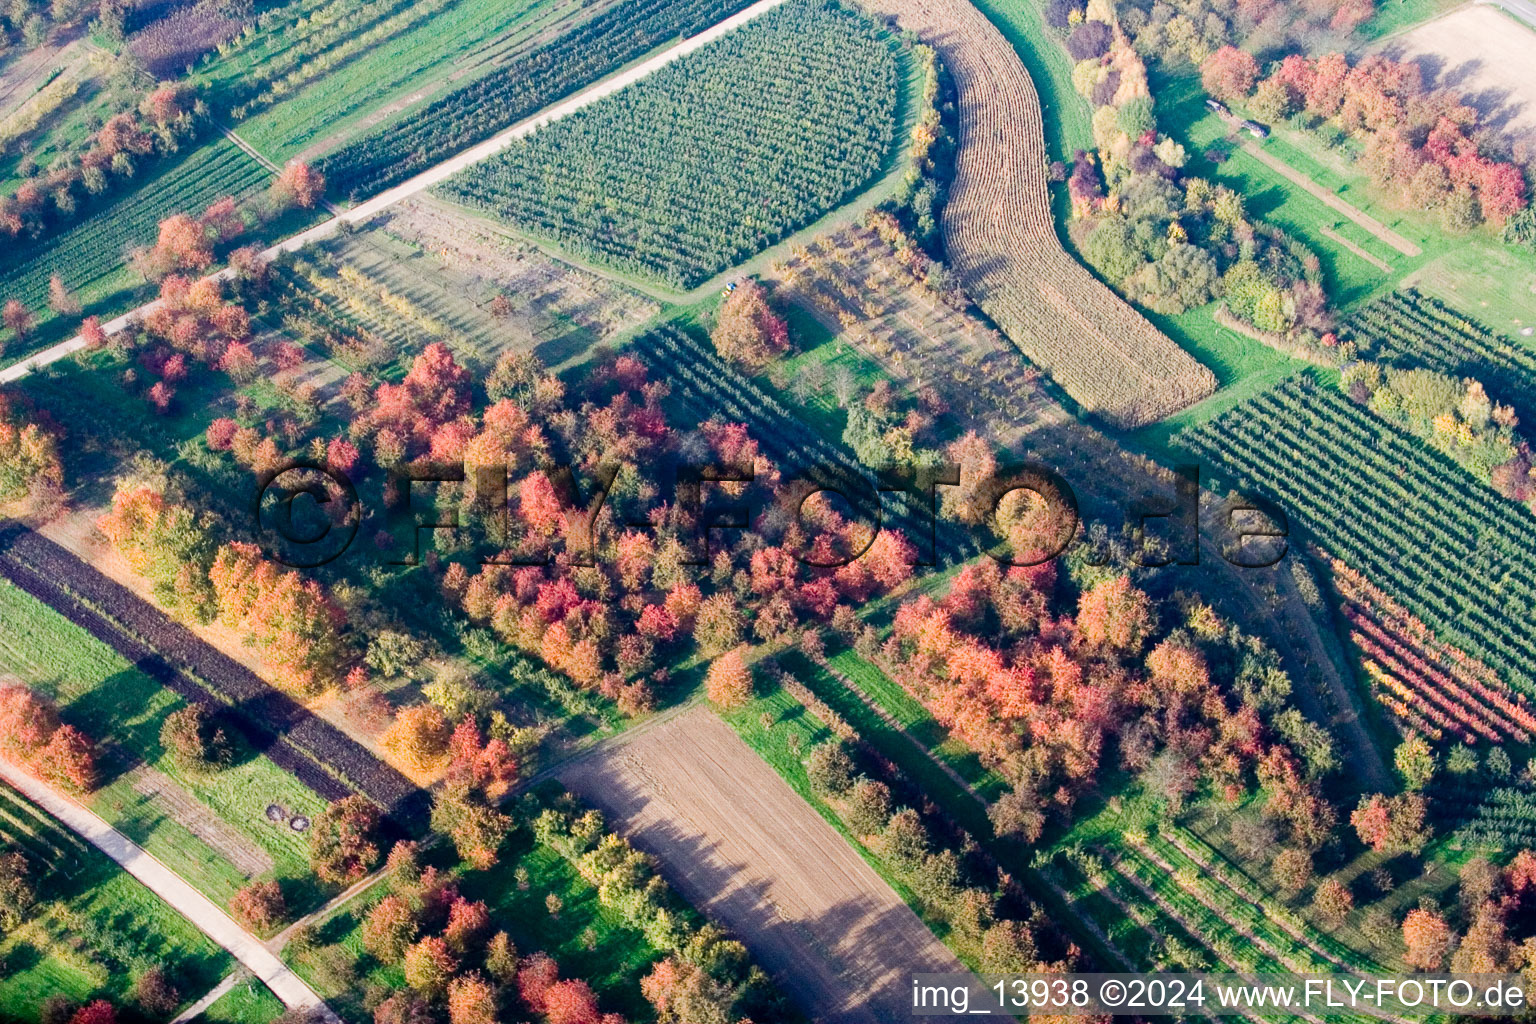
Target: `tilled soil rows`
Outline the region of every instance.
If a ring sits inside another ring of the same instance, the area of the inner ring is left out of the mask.
[[[0,575],[112,647],[148,676],[190,701],[226,705],[251,746],[329,801],[360,792],[384,808],[398,827],[412,832],[425,820],[426,794],[394,769],[384,764],[351,739],[260,678],[248,668],[221,653],[144,600],[96,571],[62,547],[23,526],[11,525],[0,531]]]

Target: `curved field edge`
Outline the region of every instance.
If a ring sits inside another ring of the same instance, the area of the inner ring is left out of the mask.
[[[953,268],[969,294],[1029,358],[1048,372],[1083,409],[1120,427],[1131,428],[1154,422],[1210,395],[1218,385],[1214,374],[1124,302],[1066,251],[1059,239],[1047,176],[1048,160],[1041,101],[1019,56],[993,24],[966,0],[885,0],[876,7],[937,47],[955,82],[961,111],[956,173],[944,215],[944,244]]]

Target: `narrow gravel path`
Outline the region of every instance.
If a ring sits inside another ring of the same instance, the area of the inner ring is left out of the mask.
[[[197,1018],[248,976],[244,969],[236,969],[226,976],[223,980],[186,1008],[172,1020],[170,1024],[184,1024]]]
[[[234,922],[225,912],[171,870],[87,808],[62,795],[9,762],[0,759],[0,778],[107,855],[232,955],[265,984],[289,1009],[316,1009],[333,1021],[339,1021],[315,992],[257,939]]]

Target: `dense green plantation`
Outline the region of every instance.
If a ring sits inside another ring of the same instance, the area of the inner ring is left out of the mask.
[[[1429,790],[1435,811],[1448,828],[1454,828],[1457,841],[1472,847],[1518,850],[1536,845],[1536,787],[1524,780],[1474,778],[1437,781]]]
[[[638,0],[612,8],[558,36],[530,54],[510,62],[418,110],[412,110],[328,157],[321,166],[334,194],[366,196],[401,181],[462,149],[518,122],[543,107],[591,83],[677,37],[693,35],[747,6],[745,0]]]
[[[1520,690],[1536,694],[1536,678],[1525,655],[1536,641],[1536,572],[1528,557],[1536,538],[1536,521],[1530,513],[1482,486],[1453,462],[1391,427],[1329,385],[1302,374],[1175,439],[1179,446],[1214,464],[1214,469],[1243,488],[1266,493],[1329,551],[1360,572],[1423,620],[1440,638],[1483,660]]]
[[[1472,376],[1484,382],[1501,402],[1514,404],[1525,420],[1536,411],[1536,352],[1465,317],[1436,300],[1411,290],[1394,292],[1359,310],[1345,326],[1348,337],[1356,342],[1362,355],[1404,366],[1420,366],[1454,376]]]
[[[32,311],[39,325],[28,339],[32,347],[43,347],[74,331],[75,321],[55,316],[47,305],[50,275],[57,273],[90,314],[115,309],[143,280],[126,265],[126,255],[131,248],[155,243],[159,221],[177,212],[201,213],[212,202],[225,196],[244,197],[262,189],[271,178],[266,170],[227,139],[217,139],[144,182],[142,186],[60,235],[8,252],[0,271],[0,297],[18,299]],[[11,345],[4,352],[9,361],[26,354],[19,346]]]
[[[590,7],[575,0],[521,0],[512,4],[483,0],[432,0],[415,4],[399,0],[330,0],[322,4],[298,0],[261,16],[259,30],[228,49],[227,55],[198,75],[210,83],[219,104],[241,119],[241,136],[275,160],[287,159],[312,147],[322,148],[395,96],[440,88],[445,81],[483,74],[533,45],[535,36],[553,21],[583,14]]]
[[[0,1003],[5,1019],[34,1023],[49,996],[80,1000],[105,996],[121,1001],[132,991],[136,978],[151,967],[159,967],[181,992],[200,993],[215,984],[229,963],[229,957],[134,878],[7,787],[0,785],[0,850],[17,850],[27,858],[37,890],[37,902],[21,925],[0,939]]]
[[[491,212],[596,261],[686,289],[765,248],[832,208],[877,173],[892,142],[899,76],[892,40],[871,22],[832,3],[795,2],[776,8],[743,28],[603,101],[557,122],[473,169],[461,172],[440,188],[445,196]]]

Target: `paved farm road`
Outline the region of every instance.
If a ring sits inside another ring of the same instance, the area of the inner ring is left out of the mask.
[[[1,758],[0,778],[106,854],[185,917],[252,972],[290,1009],[318,1009],[331,1020],[337,1020],[317,994],[257,939],[234,922],[222,909],[97,815]]]
[[[291,237],[265,250],[262,255],[268,259],[334,234],[344,224],[362,224],[391,205],[436,185],[456,172],[488,158],[539,127],[589,105],[641,79],[660,68],[701,47],[781,4],[785,0],[759,0],[744,10],[614,76],[593,85],[465,151],[323,223]],[[34,369],[51,363],[85,347],[82,338],[75,336],[0,371],[0,384],[12,382]],[[125,327],[133,319],[143,317],[158,305],[158,299],[101,325],[109,335]],[[221,280],[228,279],[231,273],[226,269],[209,276]]]

